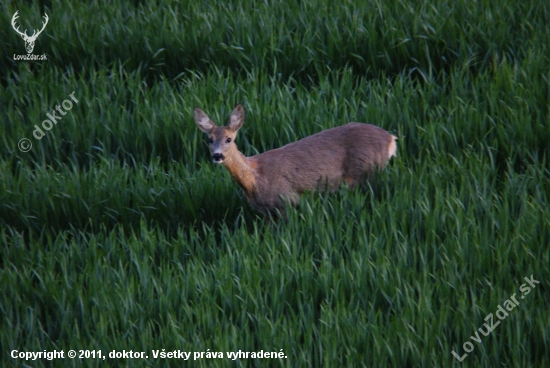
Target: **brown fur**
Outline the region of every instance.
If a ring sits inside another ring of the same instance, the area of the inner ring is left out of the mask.
[[[367,177],[378,169],[383,169],[396,150],[395,137],[381,128],[369,124],[352,123],[326,130],[278,148],[250,157],[245,157],[238,149],[234,142],[238,130],[244,122],[244,108],[239,104],[233,112],[227,127],[217,127],[202,110],[195,108],[195,120],[200,129],[206,133],[212,141],[210,145],[211,154],[223,154],[222,163],[226,166],[234,180],[241,186],[248,201],[258,210],[265,213],[278,209],[283,210],[285,200],[295,205],[299,200],[299,196],[304,192],[319,189],[332,191],[338,188],[343,182],[354,188],[365,176]],[[228,137],[232,141],[227,143]]]

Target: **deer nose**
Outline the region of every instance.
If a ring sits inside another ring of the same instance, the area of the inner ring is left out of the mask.
[[[221,153],[213,153],[212,157],[214,161],[222,161],[224,159],[224,155]]]

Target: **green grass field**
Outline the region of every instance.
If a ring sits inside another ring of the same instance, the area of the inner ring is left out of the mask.
[[[4,1],[0,6],[0,361],[2,367],[457,367],[550,367],[550,7],[545,1],[341,1],[141,1],[77,2],[46,0],[38,2]],[[266,221],[253,211],[225,169],[211,164],[205,135],[194,124],[192,109],[198,105],[221,125],[239,102],[248,112],[236,143],[245,155],[254,155],[352,120],[375,124],[398,136],[398,155],[381,175],[358,190],[305,195],[284,221]],[[14,55],[26,54],[24,42],[9,24],[16,10],[21,28],[39,29],[45,11],[50,21],[37,40],[33,54],[47,54],[47,61],[14,61]],[[78,102],[39,140],[33,131],[73,92]],[[12,358],[13,352],[65,351],[65,360]],[[284,352],[284,358],[230,358],[227,352]],[[67,358],[70,349],[99,351],[108,358]],[[110,351],[145,351],[145,359],[109,358]],[[191,352],[190,360],[154,357],[161,350]],[[519,303],[502,318],[501,308],[514,296]],[[23,138],[29,139],[33,149],[22,153],[17,144]],[[500,324],[486,335],[489,314]],[[524,293],[529,276],[541,282]]]

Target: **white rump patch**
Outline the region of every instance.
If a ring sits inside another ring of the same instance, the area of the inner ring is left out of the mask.
[[[392,135],[392,139],[389,146],[388,151],[388,158],[389,160],[392,156],[396,156],[396,149],[397,151],[396,141],[397,137]]]

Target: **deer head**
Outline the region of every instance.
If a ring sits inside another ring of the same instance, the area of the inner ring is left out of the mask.
[[[32,36],[27,36],[26,28],[24,32],[19,31],[19,27],[15,24],[18,17],[18,11],[12,16],[12,21],[11,23],[13,28],[23,39],[25,43],[25,47],[28,54],[32,53],[36,40],[40,33],[43,31],[47,24],[49,19],[46,13],[44,14],[45,21],[41,30],[37,32],[34,29]]]
[[[244,123],[245,113],[244,108],[239,104],[234,110],[231,115],[228,124],[225,126],[219,127],[211,121],[204,111],[197,107],[194,110],[194,115],[196,123],[201,131],[207,134],[209,138],[209,147],[211,152],[213,163],[222,164],[228,158],[235,155],[238,151],[238,149],[234,142],[238,131]]]

